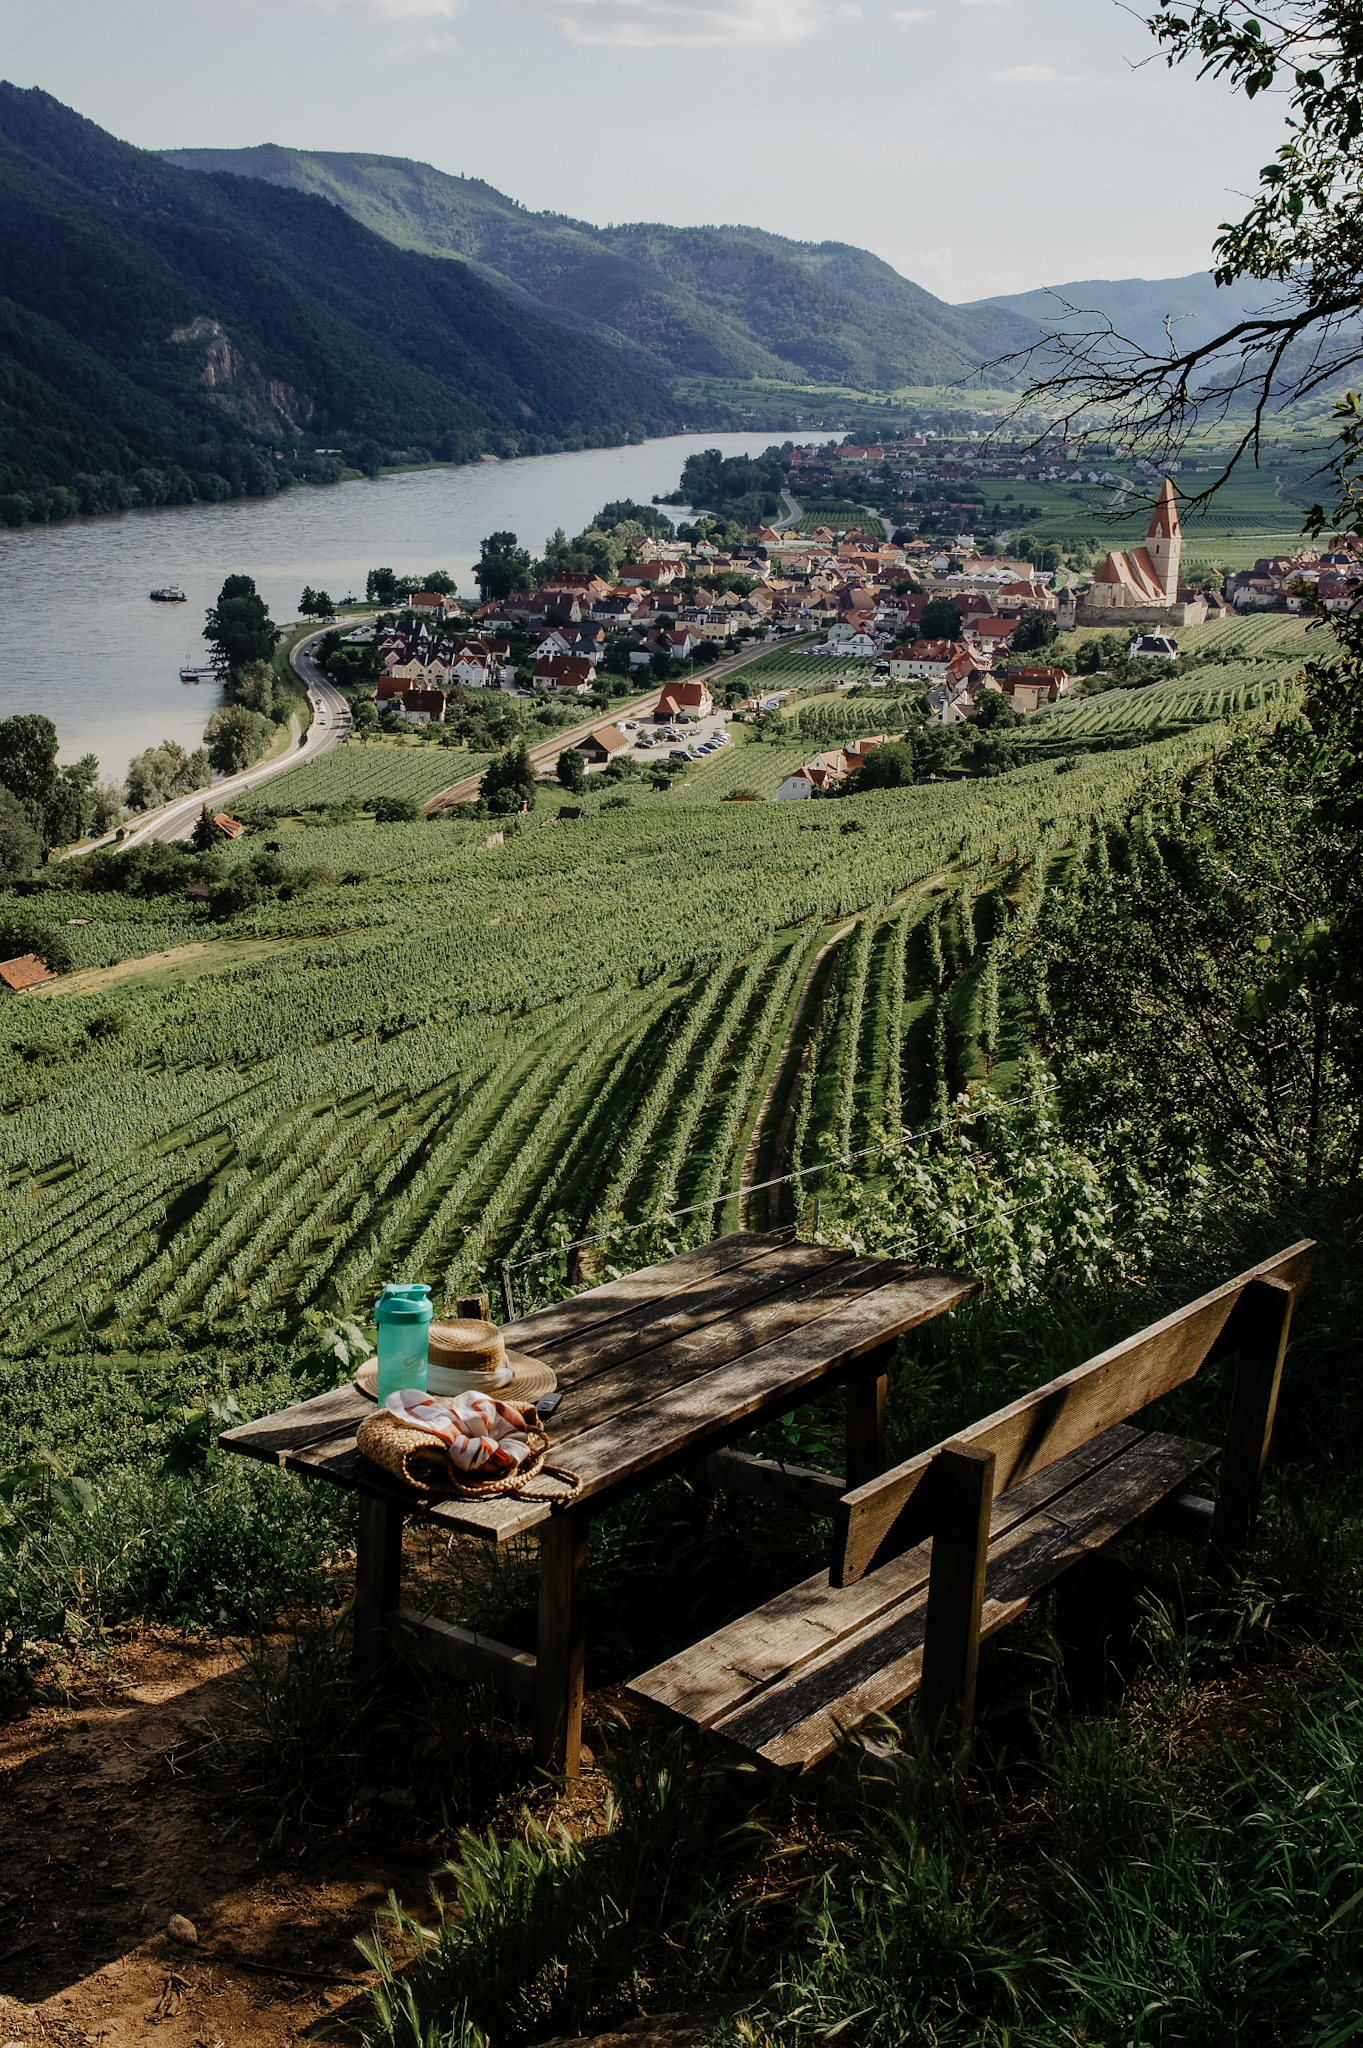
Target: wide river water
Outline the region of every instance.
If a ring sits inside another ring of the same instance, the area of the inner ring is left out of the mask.
[[[273,499],[150,509],[0,533],[0,716],[40,711],[56,723],[64,761],[95,752],[106,775],[122,778],[131,756],[167,738],[193,750],[219,697],[214,684],[181,684],[178,669],[204,662],[203,619],[228,573],[250,573],[280,625],[294,620],[303,586],[363,597],[368,569],[385,564],[401,574],[448,569],[463,596],[476,594],[471,572],[485,534],[510,528],[536,555],[557,526],[576,534],[605,503],[627,497],[641,502],[676,489],[683,461],[693,451],[718,445],[726,454],[755,453],[771,443],[771,434],[681,435],[633,446],[442,469],[286,492]],[[150,589],[177,583],[189,600],[183,606],[152,603]]]

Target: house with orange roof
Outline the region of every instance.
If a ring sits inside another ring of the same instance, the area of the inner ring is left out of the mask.
[[[1056,701],[1068,688],[1070,676],[1062,667],[1019,667],[1002,672],[993,679],[995,686],[1007,695],[1015,711],[1024,715],[1033,713],[1045,705]]]
[[[665,684],[653,716],[656,722],[666,724],[675,719],[695,720],[709,716],[715,707],[711,691],[702,679],[671,681]]]
[[[54,973],[40,957],[29,953],[0,962],[0,981],[14,992],[19,993],[55,978]]]

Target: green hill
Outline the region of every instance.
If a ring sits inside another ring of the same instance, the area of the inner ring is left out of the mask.
[[[309,459],[315,446],[335,446],[368,468],[393,455],[453,460],[614,444],[673,429],[679,420],[669,395],[636,359],[588,334],[567,335],[462,266],[402,249],[322,199],[245,178],[192,175],[111,136],[44,93],[0,86],[0,510],[9,523],[130,504],[269,493],[294,476],[340,474]]]
[[[1118,333],[1145,350],[1163,353],[1167,345],[1166,320],[1174,322],[1174,338],[1179,347],[1190,346],[1229,328],[1242,316],[1260,311],[1278,298],[1281,290],[1246,278],[1233,287],[1217,287],[1208,271],[1171,279],[1084,280],[974,302],[958,310],[978,312],[992,307],[1029,320],[1047,329],[1086,331],[1094,325],[1094,316],[1110,320]]]
[[[1005,309],[949,307],[867,252],[841,243],[803,243],[744,226],[678,228],[641,223],[603,228],[555,214],[533,214],[482,181],[456,177],[405,158],[306,152],[264,144],[251,150],[166,150],[168,163],[207,173],[227,172],[324,198],[405,249],[462,261],[521,303],[561,323],[632,348],[661,373],[808,380],[878,390],[970,379],[983,363],[1034,338],[1035,325]]]

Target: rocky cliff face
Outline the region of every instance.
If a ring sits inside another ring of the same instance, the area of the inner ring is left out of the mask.
[[[188,324],[172,330],[168,338],[173,343],[202,348],[202,379],[217,401],[251,427],[265,430],[282,425],[296,435],[313,422],[316,410],[312,399],[281,379],[269,377],[235,345],[220,322],[201,315]]]

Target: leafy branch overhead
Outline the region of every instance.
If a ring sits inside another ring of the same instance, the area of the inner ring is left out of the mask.
[[[1318,4],[1251,7],[1246,0],[1208,0],[1189,9],[1159,0],[1147,23],[1170,67],[1190,61],[1251,99],[1271,90],[1286,102],[1286,138],[1259,175],[1259,192],[1242,220],[1222,224],[1215,245],[1214,282],[1227,289],[1252,279],[1278,288],[1277,296],[1205,340],[1183,347],[1171,320],[1164,350],[1148,350],[1121,333],[1107,317],[1061,302],[1067,327],[1009,360],[1032,371],[1024,405],[1044,404],[1066,428],[1080,428],[1099,408],[1105,436],[1122,446],[1178,447],[1200,421],[1229,420],[1236,427],[1224,468],[1192,502],[1204,503],[1243,455],[1256,455],[1267,415],[1343,381],[1363,359],[1363,106],[1363,7],[1358,0],[1318,0]]]

